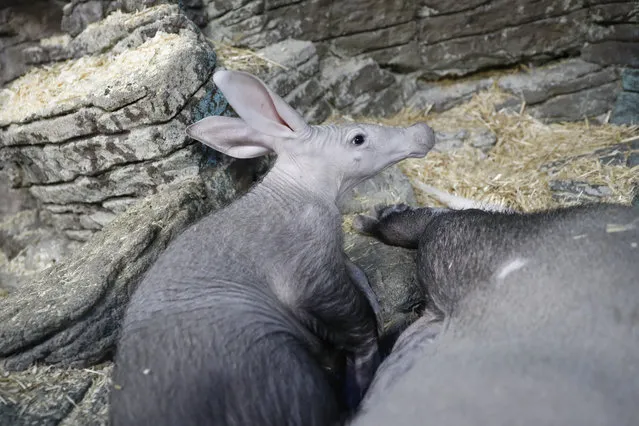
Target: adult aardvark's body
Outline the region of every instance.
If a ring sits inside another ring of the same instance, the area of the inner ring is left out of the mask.
[[[210,214],[179,236],[149,271],[132,297],[117,350],[111,413],[113,425],[329,425],[341,419],[341,378],[340,373],[345,358],[352,362],[356,399],[365,391],[376,368],[377,344],[376,303],[363,273],[342,253],[341,219],[335,201],[345,190],[405,157],[425,155],[435,142],[432,130],[422,123],[405,129],[355,124],[344,126],[308,126],[296,112],[255,77],[242,72],[218,71],[214,80],[241,118],[209,117],[188,128],[189,135],[229,155],[246,159],[275,151],[279,158],[261,183],[226,208]]]
[[[390,356],[380,366],[354,425],[404,425],[427,424],[442,426],[535,426],[542,425],[567,426],[639,425],[639,210],[623,205],[584,205],[534,213],[416,208],[400,205],[377,209],[375,218],[359,216],[353,226],[389,244],[418,249],[417,273],[426,298],[432,302],[426,315],[410,326],[399,338]]]

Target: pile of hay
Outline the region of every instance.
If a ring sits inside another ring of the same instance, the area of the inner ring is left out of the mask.
[[[553,199],[548,181],[568,179],[609,186],[612,194],[601,201],[630,204],[633,198],[635,185],[639,184],[639,166],[631,168],[620,165],[602,165],[596,156],[590,155],[574,158],[613,145],[639,137],[639,127],[626,127],[607,124],[592,125],[586,121],[577,123],[545,124],[527,114],[524,108],[519,114],[496,110],[496,105],[504,101],[508,95],[496,88],[475,94],[471,100],[444,113],[430,113],[426,111],[404,111],[393,117],[385,119],[362,119],[371,122],[402,126],[424,121],[440,132],[458,129],[490,129],[497,137],[497,144],[487,153],[468,145],[451,152],[430,152],[424,159],[409,159],[400,163],[400,167],[413,183],[418,201],[426,205],[439,204],[414,186],[414,182],[419,181],[450,193],[480,201],[502,204],[523,211],[531,211],[571,203]],[[542,166],[555,162],[563,163],[549,170]]]
[[[79,388],[78,383],[85,383],[91,377],[92,386],[99,388],[109,386],[110,365],[103,364],[91,369],[58,368],[53,366],[34,366],[26,371],[7,373],[0,367],[0,411],[5,406],[19,406],[22,411],[18,413],[18,417],[22,417],[26,411],[32,411],[36,413],[45,413],[53,410],[56,404],[61,402],[55,397],[61,395],[75,407],[76,402],[71,394]],[[76,393],[75,398],[79,398]]]
[[[262,74],[270,71],[275,67],[288,70],[288,68],[274,61],[267,58],[252,50],[235,47],[227,43],[219,42],[208,39],[217,55],[218,65],[226,69],[242,71],[248,72],[254,74]]]

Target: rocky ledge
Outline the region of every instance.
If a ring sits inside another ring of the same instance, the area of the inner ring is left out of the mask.
[[[215,53],[196,28],[175,6],[163,5],[133,14],[115,12],[103,21],[90,25],[72,40],[56,47],[77,54],[82,51],[86,56],[35,69],[5,87],[0,93],[0,158],[12,187],[26,189],[50,215],[53,225],[69,238],[84,241],[138,199],[155,191],[163,185],[198,175],[203,156],[203,149],[185,136],[184,127],[204,115],[226,113],[227,102],[215,92],[211,77],[216,64]]]

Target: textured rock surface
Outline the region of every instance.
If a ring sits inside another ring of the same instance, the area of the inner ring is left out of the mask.
[[[186,137],[184,129],[187,124],[206,115],[228,113],[226,100],[215,91],[211,78],[215,65],[215,55],[196,27],[175,6],[161,5],[133,14],[114,12],[103,20],[90,25],[64,46],[70,56],[93,54],[35,70],[8,85],[0,94],[0,161],[14,188],[26,188],[49,213],[54,227],[73,239],[84,240],[111,220],[128,205],[140,198],[156,191],[163,185],[196,176],[204,163],[203,148]]]
[[[431,82],[442,77],[468,76],[482,70],[521,65],[536,67],[549,61],[581,55],[582,59],[532,71],[506,80],[503,85],[514,90],[525,89],[526,104],[535,116],[553,121],[571,121],[602,116],[610,111],[618,94],[618,66],[638,67],[639,49],[638,8],[634,1],[609,2],[589,0],[552,1],[469,0],[453,4],[439,0],[406,1],[354,0],[271,0],[264,2],[257,0],[203,0],[198,2],[205,32],[214,39],[237,45],[259,48],[291,38],[314,41],[317,45],[322,67],[320,85],[336,91],[332,98],[337,109],[352,114],[389,115],[404,106],[442,111],[465,101],[478,91],[490,87],[495,81],[489,77],[443,84]],[[634,115],[635,93],[622,93],[617,104],[618,116]],[[313,82],[311,92],[320,91]],[[516,109],[518,103],[514,100],[509,105]]]
[[[110,354],[117,336],[120,321],[129,297],[141,276],[173,238],[186,227],[212,208],[216,208],[236,195],[231,182],[218,193],[208,193],[200,178],[177,184],[143,201],[119,216],[71,256],[49,269],[33,282],[22,286],[0,301],[0,358],[4,358],[4,367],[11,370],[28,368],[35,361],[53,364],[86,366],[102,360]],[[218,180],[233,181],[229,173],[220,169]]]
[[[23,1],[5,2],[0,2],[0,85],[21,75],[33,65],[30,56],[24,51],[39,44],[41,40],[60,34],[60,21],[62,17],[62,5],[58,2],[53,2],[46,0],[36,0],[27,2]]]
[[[577,156],[573,156],[562,160],[545,164],[540,171],[554,173],[566,164],[584,158],[596,158],[603,165],[625,166],[631,168],[639,165],[639,138],[635,138],[628,141],[589,152]]]
[[[266,71],[258,74],[277,94],[281,96],[291,105],[304,116],[307,121],[312,124],[317,124],[328,118],[331,113],[332,108],[329,102],[330,96],[320,82],[320,72],[319,59],[314,43],[290,39],[282,42],[271,45],[257,52],[261,56],[278,65],[270,65]]]
[[[468,144],[485,152],[489,151],[497,143],[497,138],[495,134],[487,129],[472,128],[468,129],[462,129],[443,131],[445,130],[436,131],[436,142],[433,150],[437,152],[449,152],[461,148],[466,144]]]
[[[568,121],[579,120],[585,117],[591,118],[607,112],[614,101],[619,88],[619,73],[615,67],[604,67],[578,59],[572,59],[544,67],[536,68],[526,73],[520,73],[503,77],[498,82],[499,87],[514,94],[526,104],[528,112],[539,118],[544,118],[548,121]]]
[[[324,50],[333,52],[341,56],[368,55],[384,66],[403,71],[417,70],[431,77],[465,75],[484,68],[500,67],[526,61],[542,61],[584,51],[592,62],[637,66],[637,29],[632,24],[637,22],[637,7],[634,1],[613,2],[574,0],[559,2],[552,0],[531,1],[491,0],[471,0],[452,3],[442,0],[409,1],[405,0],[305,0],[299,1],[277,0],[263,2],[258,0],[204,0],[207,24],[205,31],[214,38],[258,48],[289,38],[311,40],[322,44]]]
[[[605,197],[612,195],[612,192],[608,186],[589,183],[585,181],[563,180],[550,180],[549,185],[555,199],[565,203],[574,203],[595,202]]]
[[[407,103],[410,108],[419,109],[425,109],[430,106],[433,111],[437,112],[449,109],[464,102],[471,98],[474,93],[489,88],[495,81],[491,78],[458,82],[447,85],[442,85],[434,83],[417,84]]]
[[[11,291],[32,280],[42,271],[54,265],[77,248],[80,244],[61,235],[49,226],[47,213],[36,209],[31,209],[19,212],[0,223],[0,290]]]
[[[586,37],[587,42],[582,51],[583,57],[587,60],[603,64],[621,64],[639,69],[639,7],[636,2],[628,1],[615,2],[604,0],[590,0],[589,5],[590,19],[591,25]]]
[[[124,12],[132,12],[140,10],[147,7],[165,3],[178,3],[171,0],[71,0],[63,7],[63,17],[61,23],[61,29],[72,36],[75,36],[82,32],[88,25],[103,19],[115,10],[120,10]]]
[[[334,105],[338,110],[356,116],[388,116],[397,112],[404,106],[403,90],[402,85],[392,73],[383,69],[372,59],[355,59],[345,60],[327,60],[322,65],[322,80],[332,93]]]
[[[639,69],[625,69],[622,74],[622,91],[619,95],[615,103],[611,118],[611,123],[618,124],[639,125]]]
[[[346,233],[345,238],[345,250],[352,260],[364,270],[374,291],[379,299],[385,332],[391,332],[415,320],[422,304],[421,295],[416,279],[416,251],[395,247],[387,246],[369,237],[353,233]]]

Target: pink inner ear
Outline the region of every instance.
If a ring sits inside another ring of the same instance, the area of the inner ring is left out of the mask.
[[[269,96],[265,103],[260,104],[260,112],[266,116],[271,116],[274,120],[287,127],[289,130],[294,131],[294,129],[289,126],[279,113],[273,99]]]
[[[278,96],[270,91],[259,79],[245,72],[233,71],[219,71],[214,74],[214,81],[238,115],[249,125],[260,132],[277,137],[291,137],[294,132],[300,129],[300,125],[307,126],[302,118],[284,101]]]

